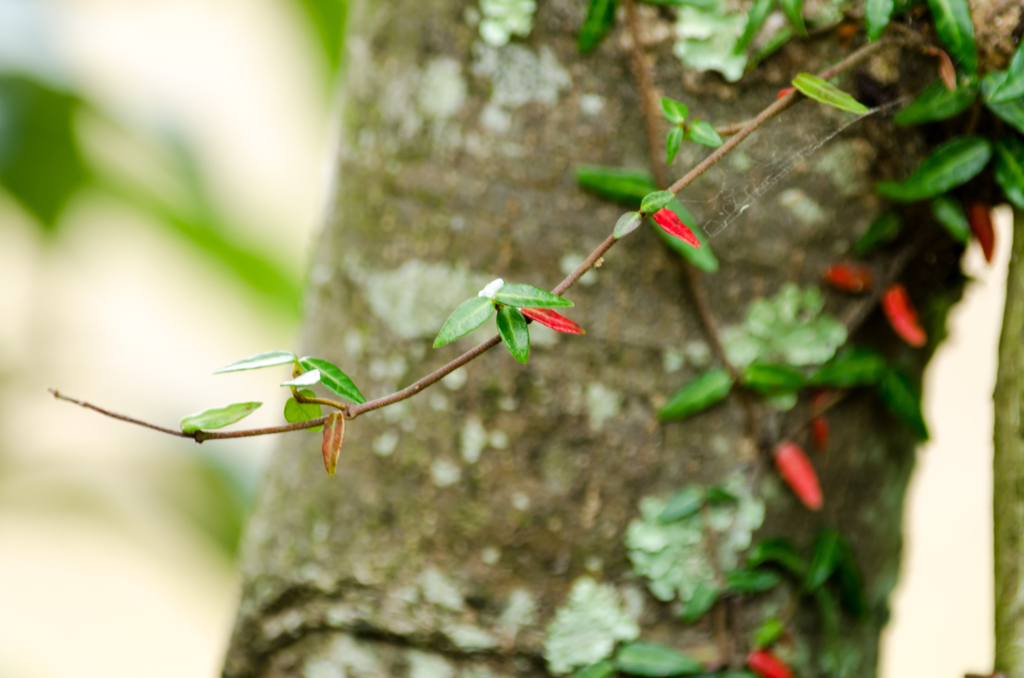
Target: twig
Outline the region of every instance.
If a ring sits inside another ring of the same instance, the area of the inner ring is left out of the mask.
[[[651,151],[651,164],[656,183],[659,188],[664,187],[666,183],[665,170],[660,157],[655,151],[660,147],[658,128],[658,116],[653,104],[654,90],[645,61],[634,0],[624,0],[627,22],[633,42],[631,56],[632,69],[637,82],[641,101],[641,108],[649,147]]]
[[[711,523],[710,508],[706,503],[701,508],[701,516],[704,528],[705,546],[714,571],[714,576],[721,591],[725,589],[725,578],[719,560],[719,553],[716,535]],[[725,600],[719,600],[712,611],[714,629],[722,664],[727,665],[732,661],[732,641],[727,626]]]
[[[715,131],[720,135],[732,135],[737,133],[749,124],[750,124],[751,120],[746,120],[740,122],[734,123],[724,126],[715,128]]]
[[[118,420],[156,430],[174,436],[186,438],[191,438],[192,436],[181,431],[163,427],[134,418],[126,415],[118,414],[84,401],[69,397],[62,394],[56,389],[51,388],[47,391],[52,394],[56,399],[63,400],[97,412],[104,415]]]

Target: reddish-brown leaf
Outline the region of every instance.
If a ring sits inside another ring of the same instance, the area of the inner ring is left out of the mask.
[[[928,46],[924,48],[925,52],[934,56],[939,60],[938,68],[941,79],[948,90],[952,92],[957,89],[955,69],[952,61],[948,53],[934,46]]]
[[[746,662],[748,667],[760,678],[794,678],[793,674],[789,667],[770,652],[766,650],[756,650],[748,655]]]
[[[806,507],[812,510],[819,510],[823,503],[823,497],[816,471],[801,447],[794,442],[786,440],[779,443],[776,447],[774,453],[774,459],[776,467],[783,479]]]
[[[883,310],[890,324],[896,333],[905,341],[913,347],[922,347],[927,341],[926,331],[919,325],[917,313],[912,304],[905,288],[900,284],[894,284],[887,289],[881,299]]]
[[[777,100],[781,99],[791,93],[796,91],[796,87],[790,87],[779,90],[777,96]]]
[[[972,202],[968,208],[968,219],[972,232],[979,242],[987,262],[991,263],[994,252],[994,231],[989,208],[983,202]]]
[[[869,290],[873,285],[874,280],[872,268],[864,264],[854,263],[840,263],[829,265],[825,270],[823,276],[825,282],[836,289],[852,293],[860,293]]]
[[[334,412],[328,416],[324,424],[322,449],[325,467],[330,477],[334,475],[344,438],[345,430],[345,418],[341,412]]]
[[[680,219],[676,213],[666,207],[653,214],[654,221],[667,233],[683,240],[695,248],[700,248],[700,242],[689,228]]]
[[[828,445],[830,429],[829,422],[824,416],[818,416],[811,420],[810,425],[811,437],[815,447],[820,452],[826,451]]]
[[[550,309],[524,308],[519,309],[523,315],[537,322],[558,332],[576,334],[585,334],[585,332],[578,324],[571,320]]]

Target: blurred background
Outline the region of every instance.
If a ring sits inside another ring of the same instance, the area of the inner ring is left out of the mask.
[[[0,678],[218,676],[239,593],[234,561],[238,539],[272,439],[195,444],[119,423],[51,399],[47,387],[171,427],[185,413],[240,400],[262,400],[266,405],[248,420],[253,426],[277,423],[286,394],[258,372],[211,377],[212,369],[254,352],[297,348],[304,270],[320,217],[332,145],[330,107],[343,21],[343,0],[0,0]],[[1009,212],[1001,211],[996,264],[987,267],[975,246],[965,255],[965,271],[975,278],[927,377],[925,402],[934,440],[921,451],[908,505],[904,574],[893,603],[893,622],[884,641],[884,678],[925,675],[935,678],[985,670],[991,663],[991,396],[1009,236]]]

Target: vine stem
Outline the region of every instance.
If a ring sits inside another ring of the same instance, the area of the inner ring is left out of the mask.
[[[208,440],[253,437],[307,429],[323,425],[328,415],[302,422],[261,428],[225,432],[201,430],[189,433],[167,428],[124,415],[118,414],[87,402],[65,396],[55,389],[49,389],[55,398],[69,402],[121,421],[138,425],[178,437],[194,439],[198,444]],[[495,335],[401,391],[362,404],[346,405],[341,410],[348,420],[361,414],[391,405],[413,396],[484,353],[501,342],[500,336]],[[749,122],[724,144],[666,190],[677,193],[694,181],[761,126],[793,105],[800,97],[794,91],[776,101]],[[580,265],[553,290],[554,294],[561,295],[598,262],[617,241],[613,235],[609,235]],[[903,43],[903,41],[882,39],[860,48],[834,66],[818,75],[824,79],[829,79],[849,69],[882,47]]]

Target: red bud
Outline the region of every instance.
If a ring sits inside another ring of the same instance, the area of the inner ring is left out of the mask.
[[[802,448],[791,441],[786,440],[779,443],[775,448],[774,459],[776,467],[783,479],[806,507],[812,510],[819,510],[823,503],[822,493],[816,472]]]
[[[790,87],[779,90],[777,96],[777,100],[781,99],[791,93],[796,91],[796,87]]]
[[[900,284],[894,284],[887,289],[883,295],[881,301],[883,310],[890,324],[896,333],[911,346],[920,347],[926,343],[927,337],[923,328],[919,325],[917,313],[912,304],[905,288]]]
[[[830,264],[825,270],[823,277],[826,283],[837,289],[848,292],[857,293],[869,290],[873,285],[874,280],[872,270],[868,265],[853,263]]]
[[[550,309],[521,308],[520,310],[523,315],[534,320],[540,324],[562,333],[581,334],[586,334],[578,324],[571,320]]]
[[[681,239],[696,248],[700,248],[700,242],[693,233],[680,219],[676,213],[669,209],[663,208],[653,215],[654,220],[665,232]]]
[[[818,416],[811,420],[810,425],[812,440],[816,449],[820,452],[824,452],[827,448],[828,444],[830,429],[828,420],[822,416]]]
[[[345,428],[345,418],[341,412],[334,412],[328,416],[324,424],[322,449],[325,467],[330,477],[334,475],[344,438]]]
[[[978,202],[972,202],[968,208],[968,219],[972,232],[978,240],[984,255],[987,262],[991,263],[993,257],[994,247],[994,231],[991,219],[990,211],[985,204]]]
[[[760,678],[795,678],[789,667],[767,650],[756,650],[748,655],[746,662],[748,667]]]

